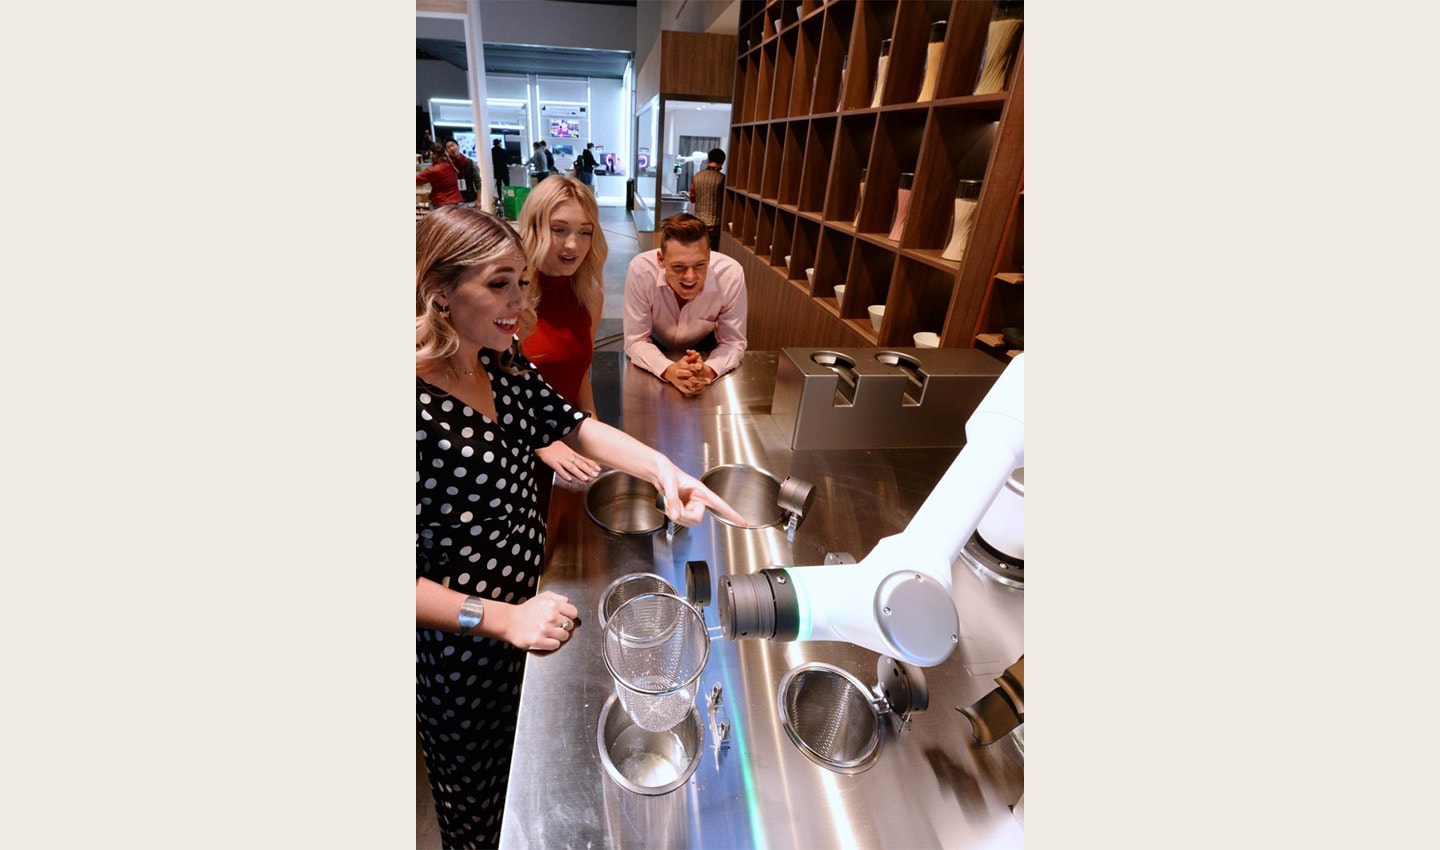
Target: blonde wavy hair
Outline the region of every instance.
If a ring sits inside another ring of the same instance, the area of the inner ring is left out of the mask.
[[[416,367],[441,362],[446,373],[458,379],[458,373],[450,358],[459,348],[458,336],[447,315],[436,303],[436,298],[449,298],[461,277],[469,268],[495,262],[505,256],[525,256],[524,245],[508,223],[490,213],[459,206],[444,206],[433,211],[418,222],[416,232]],[[521,352],[516,341],[507,352],[500,352],[499,367],[510,374],[518,373],[514,358]]]
[[[594,227],[590,250],[571,277],[571,287],[577,299],[594,321],[598,318],[603,307],[603,268],[609,251],[599,219],[598,206],[589,188],[575,178],[563,175],[551,175],[528,194],[520,212],[519,231],[527,256],[527,278],[531,282],[529,303],[520,316],[518,334],[523,341],[537,328],[541,289],[538,283],[539,268],[551,248],[550,219],[557,207],[571,201],[577,202]]]

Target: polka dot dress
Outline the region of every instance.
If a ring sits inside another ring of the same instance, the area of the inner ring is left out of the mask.
[[[534,595],[544,552],[545,520],[536,507],[535,451],[570,432],[584,417],[546,384],[533,369],[523,375],[509,375],[496,368],[494,352],[484,351],[480,359],[493,385],[498,423],[417,377],[417,532],[416,575],[488,600],[517,603]],[[498,846],[525,653],[501,641],[426,629],[416,629],[417,725],[446,848],[490,848]],[[531,369],[522,357],[518,365]]]

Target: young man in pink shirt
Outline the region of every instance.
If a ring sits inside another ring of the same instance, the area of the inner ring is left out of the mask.
[[[740,264],[725,254],[711,252],[705,222],[693,215],[684,212],[661,221],[659,250],[639,253],[628,266],[625,289],[623,324],[626,355],[631,362],[675,386],[683,395],[694,396],[717,378],[737,368],[746,348],[746,287]]]

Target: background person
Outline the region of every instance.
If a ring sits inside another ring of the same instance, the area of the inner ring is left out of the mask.
[[[713,252],[719,249],[720,224],[725,177],[721,169],[726,157],[724,150],[718,147],[709,150],[707,167],[692,178],[689,193],[689,199],[694,205],[694,214],[704,222],[707,228],[710,248]]]
[[[475,162],[464,155],[457,141],[452,138],[446,141],[443,146],[447,159],[455,170],[457,175],[457,186],[461,194],[463,203],[472,204],[478,196],[479,182],[478,167]]]
[[[542,142],[538,141],[532,144],[532,154],[527,161],[527,169],[531,179],[532,187],[537,184],[547,176],[549,171]]]
[[[458,174],[447,158],[444,148],[439,145],[432,145],[430,151],[431,164],[416,174],[416,185],[431,184],[430,202],[433,209],[463,203],[463,198],[458,186]]]
[[[593,194],[574,178],[558,175],[543,180],[527,197],[519,215],[519,232],[526,251],[531,304],[520,316],[519,334],[526,356],[544,378],[567,402],[593,417],[596,412],[590,372],[604,301],[603,270],[608,251]],[[562,441],[538,450],[537,455],[565,481],[588,482],[601,472],[598,464],[578,454]],[[549,478],[542,476],[541,506],[548,507]]]
[[[526,652],[559,650],[577,624],[578,608],[554,592],[533,593],[542,570],[546,526],[535,505],[535,450],[563,438],[583,453],[651,483],[667,497],[667,516],[684,526],[699,524],[707,508],[744,526],[745,520],[709,489],[658,452],[572,407],[544,381],[521,352],[514,330],[528,302],[524,247],[504,220],[473,208],[443,207],[416,223],[416,672],[417,724],[445,847],[497,847],[514,741],[516,712]]]
[[[510,185],[509,178],[509,156],[499,139],[494,139],[491,150],[492,166],[497,184],[497,198],[504,198],[503,188]]]
[[[575,170],[581,182],[588,187],[593,187],[594,181],[594,172],[598,165],[593,153],[594,142],[588,143],[575,162]]]
[[[660,249],[639,253],[627,267],[623,314],[624,350],[631,362],[673,385],[685,395],[695,395],[716,378],[738,367],[747,346],[745,333],[747,300],[743,271],[736,260],[710,250],[705,223],[692,214],[682,213],[665,218],[660,224]]]

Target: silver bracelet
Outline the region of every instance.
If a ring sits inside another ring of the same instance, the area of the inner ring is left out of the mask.
[[[464,637],[480,625],[484,615],[484,605],[482,597],[472,595],[463,600],[459,611],[458,620],[460,628],[459,635]]]

